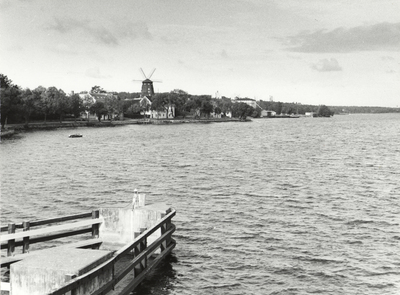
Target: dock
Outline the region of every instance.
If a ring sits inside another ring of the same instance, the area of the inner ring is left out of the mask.
[[[176,243],[172,236],[175,230],[172,220],[176,213],[174,209],[162,204],[144,205],[144,197],[138,196],[132,203],[119,206],[103,208],[90,212],[44,220],[24,222],[1,227],[0,238],[2,252],[7,251],[7,257],[1,257],[1,269],[10,272],[8,277],[3,276],[0,289],[2,294],[19,295],[49,294],[54,295],[68,294],[77,295],[99,294],[116,295],[130,294],[146,277],[174,248]],[[58,246],[47,247],[45,242],[73,236],[79,236],[79,241],[65,242]],[[30,251],[30,246],[37,243],[41,246],[39,250]]]

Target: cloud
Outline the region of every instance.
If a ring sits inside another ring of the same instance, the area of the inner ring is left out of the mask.
[[[128,22],[124,24],[120,24],[117,29],[117,34],[124,38],[126,38],[131,39],[131,40],[140,38],[145,39],[149,39],[149,40],[153,38],[152,34],[149,31],[147,24],[144,22],[138,22],[134,23],[130,22]]]
[[[283,42],[288,46],[287,50],[295,52],[344,52],[363,51],[386,50],[391,50],[398,51],[400,47],[400,23],[388,23],[386,22],[373,25],[367,25],[350,28],[337,28],[331,31],[321,30],[313,32],[302,32],[294,36],[287,37]]]
[[[72,48],[68,45],[63,43],[58,43],[60,44],[56,44],[52,49],[53,52],[61,54],[76,55],[78,54],[78,52],[77,50]]]
[[[81,29],[85,30],[88,28],[86,23],[87,22],[74,19],[66,18],[67,19],[62,19],[54,18],[53,22],[47,25],[47,29],[55,31],[63,34],[69,32],[73,30]]]
[[[222,58],[227,59],[228,57],[227,51],[224,49],[223,49],[220,55],[221,55]]]
[[[381,59],[385,61],[393,61],[396,59],[394,57],[388,56],[382,56]]]
[[[311,65],[311,68],[320,72],[321,72],[342,71],[342,67],[341,67],[336,59],[333,58],[329,59],[323,59],[321,60],[317,63]]]
[[[70,32],[79,31],[90,36],[99,43],[114,46],[119,45],[121,41],[125,39],[132,40],[140,38],[145,39],[152,39],[152,37],[145,22],[141,22],[134,23],[128,22],[123,23],[119,22],[109,24],[107,28],[101,24],[96,24],[92,21],[86,20],[80,20],[69,18],[60,19],[56,17],[47,27],[47,29],[55,31],[61,34],[65,34]]]
[[[112,77],[109,75],[102,75],[98,67],[94,67],[96,68],[90,68],[86,70],[86,76],[93,78],[100,79],[104,79]]]

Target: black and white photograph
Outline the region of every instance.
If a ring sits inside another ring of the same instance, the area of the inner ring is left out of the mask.
[[[0,210],[1,272],[0,295],[312,295],[400,295],[400,0],[67,0],[0,0],[0,103],[1,115],[0,162]]]

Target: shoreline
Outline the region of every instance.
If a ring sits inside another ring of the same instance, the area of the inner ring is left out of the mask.
[[[248,122],[252,120],[240,120],[236,118],[220,119],[212,118],[214,119],[129,119],[121,121],[82,121],[72,122],[74,121],[54,122],[40,122],[42,123],[33,122],[28,124],[10,124],[5,127],[5,129],[1,130],[1,139],[10,137],[17,133],[31,131],[41,130],[68,129],[72,129],[84,127],[95,127],[99,128],[104,127],[112,127],[130,125],[136,124],[141,125],[145,125],[149,124],[160,125],[189,124],[202,124],[213,123],[236,122]]]

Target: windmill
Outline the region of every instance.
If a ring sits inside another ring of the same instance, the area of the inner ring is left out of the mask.
[[[155,67],[149,76],[148,75],[147,77],[142,68],[140,68],[141,71],[144,77],[144,80],[132,80],[134,81],[138,81],[142,82],[141,97],[147,96],[146,97],[150,98],[154,95],[154,91],[153,82],[162,82],[158,80],[150,80],[156,69]]]

